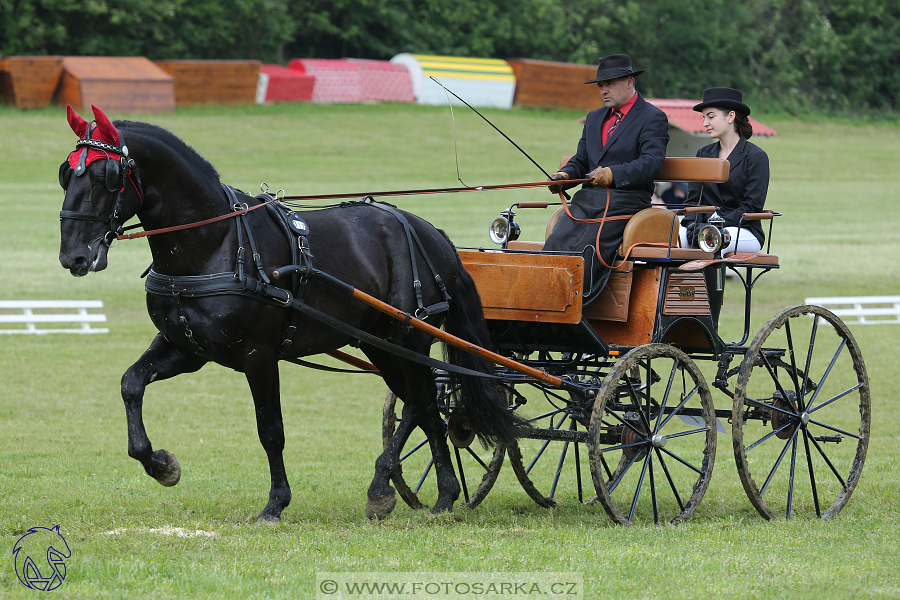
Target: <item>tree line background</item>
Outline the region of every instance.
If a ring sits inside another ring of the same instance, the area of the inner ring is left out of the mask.
[[[527,58],[595,64],[599,56],[627,52],[636,68],[648,68],[638,85],[645,96],[699,98],[707,86],[739,87],[757,108],[795,112],[896,115],[900,107],[900,2],[893,0],[567,0],[159,0],[0,0],[0,55],[139,55],[154,59],[255,59],[282,64],[293,58],[389,58],[400,52],[503,58]]]

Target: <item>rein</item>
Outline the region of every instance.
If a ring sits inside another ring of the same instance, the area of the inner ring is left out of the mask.
[[[415,195],[477,191],[483,191],[545,187],[557,183],[552,181],[489,185],[473,187],[435,188],[361,193],[350,193],[319,195],[293,196],[282,196],[252,207],[243,206],[234,212],[202,221],[175,226],[129,234],[118,235],[117,240],[128,240],[198,227],[242,215],[277,201],[292,201],[325,200],[355,198],[373,196],[392,196]],[[582,183],[590,181],[588,178],[583,180],[573,180],[568,183]],[[623,217],[610,217],[614,219]]]
[[[250,212],[278,201],[277,197],[255,206],[249,207],[245,204],[241,205],[239,210],[235,204],[235,211],[206,220],[175,226],[146,231],[130,234],[119,235],[116,240],[128,240],[133,239],[194,228],[214,223],[220,221],[244,215]]]
[[[625,254],[622,260],[618,265],[614,259],[612,267],[606,263],[599,250],[599,241],[603,226],[607,221],[620,220],[628,220],[635,216],[635,214],[607,217],[611,194],[608,187],[606,190],[606,203],[602,217],[598,219],[578,219],[574,217],[570,211],[562,191],[559,195],[566,213],[573,221],[581,223],[600,223],[595,242],[595,253],[603,266],[608,269],[613,270],[617,269],[627,262],[629,256],[632,251],[638,244],[634,244],[626,250]],[[668,246],[668,243],[640,243],[639,245]]]

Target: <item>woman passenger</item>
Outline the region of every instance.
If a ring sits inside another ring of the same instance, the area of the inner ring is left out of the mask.
[[[752,136],[752,127],[748,119],[751,110],[742,101],[742,91],[730,88],[709,88],[704,91],[702,102],[692,108],[702,114],[704,127],[715,142],[700,149],[695,156],[727,159],[730,164],[729,180],[724,183],[690,183],[686,205],[700,205],[717,206],[717,211],[731,237],[731,243],[722,251],[723,255],[731,253],[758,253],[762,248],[764,233],[759,221],[755,220],[740,222],[743,214],[762,212],[766,198],[769,179],[769,166],[767,153],[747,140]],[[709,217],[708,212],[685,216],[682,221],[681,240],[683,247],[696,247],[697,234]]]

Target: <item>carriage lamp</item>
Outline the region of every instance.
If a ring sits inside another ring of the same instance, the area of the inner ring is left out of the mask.
[[[492,241],[499,245],[503,245],[509,241],[517,240],[521,232],[518,224],[514,222],[515,212],[510,209],[501,211],[501,215],[494,219],[491,224],[489,230],[489,234]]]
[[[710,217],[705,225],[701,229],[698,236],[698,247],[705,252],[716,254],[731,243],[731,235],[724,227],[724,220],[714,212]]]

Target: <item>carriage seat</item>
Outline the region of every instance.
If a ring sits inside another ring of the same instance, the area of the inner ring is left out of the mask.
[[[629,258],[642,259],[658,259],[693,260],[712,259],[712,255],[697,249],[678,248],[679,232],[679,223],[670,210],[662,208],[651,208],[641,211],[630,219],[624,230],[622,243],[618,254],[623,257],[630,247],[636,244]],[[730,166],[726,159],[686,157],[667,157],[656,181],[724,182],[728,180]],[[521,241],[512,241],[507,244],[510,250],[541,251],[543,242]],[[545,231],[545,239],[549,236],[564,208],[560,207],[550,216]],[[562,156],[560,169],[569,161],[572,155]],[[662,246],[655,244],[667,244]]]

